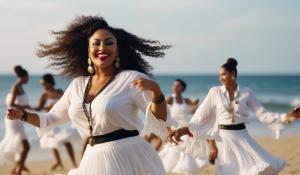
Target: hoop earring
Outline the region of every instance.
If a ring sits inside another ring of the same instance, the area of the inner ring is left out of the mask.
[[[120,68],[121,66],[120,62],[120,58],[118,56],[116,59],[115,65],[114,63],[115,67],[116,68]]]
[[[90,58],[88,58],[88,71],[91,75],[92,74],[94,73],[94,69],[92,65],[92,62]]]

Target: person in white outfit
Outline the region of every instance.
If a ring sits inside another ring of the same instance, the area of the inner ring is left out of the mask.
[[[229,58],[226,63],[221,66],[219,76],[222,86],[214,87],[210,89],[208,94],[193,116],[187,127],[183,127],[171,133],[170,136],[174,142],[179,142],[181,136],[191,134],[198,139],[207,139],[210,146],[209,160],[213,163],[216,161],[216,174],[219,175],[229,174],[234,175],[272,175],[277,174],[284,168],[285,161],[279,158],[272,156],[251,138],[246,129],[245,124],[249,119],[248,109],[252,110],[260,121],[264,123],[277,132],[283,127],[283,123],[293,121],[300,117],[300,110],[296,109],[291,112],[284,114],[273,113],[266,110],[256,98],[251,90],[248,88],[237,84],[236,80],[237,76],[237,71],[236,67],[238,63],[234,58]]]
[[[83,138],[89,138],[89,143],[78,168],[69,171],[68,175],[122,175],[126,174],[135,175],[164,175],[165,171],[162,163],[156,151],[138,134],[145,135],[153,132],[163,138],[167,137],[168,113],[166,102],[159,85],[148,77],[151,66],[141,56],[145,55],[151,57],[160,57],[164,56],[163,50],[171,46],[160,45],[159,42],[140,38],[122,29],[110,27],[102,17],[94,16],[78,16],[64,31],[54,32],[56,40],[48,45],[42,44],[38,53],[39,57],[49,57],[53,61],[52,65],[61,67],[65,76],[75,77],[60,99],[47,114],[38,114],[10,108],[7,112],[9,118],[13,120],[21,119],[38,127],[42,130],[54,125],[58,125],[70,120]],[[145,120],[138,116],[139,109],[145,112]]]
[[[25,164],[28,153],[30,149],[30,145],[28,141],[27,136],[24,129],[24,123],[18,120],[10,120],[5,116],[5,125],[6,129],[4,138],[0,141],[0,164],[15,163],[15,164],[10,174],[17,175],[21,175],[22,171],[29,171]],[[18,110],[22,110],[28,107],[29,103],[29,100],[22,86],[27,83],[29,79],[28,72],[24,68],[18,65],[13,68],[18,78],[7,96],[6,101],[8,108],[14,108]]]
[[[198,174],[201,170],[207,163],[207,161],[197,157],[196,159],[194,156],[189,153],[190,149],[197,149],[196,147],[192,148],[193,147],[187,147],[190,140],[188,136],[183,138],[184,142],[180,144],[176,145],[166,142],[163,147],[159,154],[162,160],[167,173],[189,174],[188,175],[194,174]],[[167,102],[171,107],[171,117],[172,121],[171,128],[173,130],[177,129],[180,126],[188,122],[195,111],[200,100],[192,100],[188,98],[183,97],[182,95],[185,90],[187,86],[185,82],[180,79],[175,79],[173,86],[173,95],[168,97],[167,98]]]
[[[76,167],[77,166],[73,149],[70,139],[74,132],[75,131],[70,128],[55,127],[44,133],[39,133],[41,136],[40,140],[40,144],[41,148],[46,149],[52,149],[53,154],[55,159],[55,163],[51,168],[51,170],[55,170],[56,168],[60,167],[64,169],[58,149],[59,144],[63,144],[66,148],[68,154],[74,167]],[[63,95],[63,91],[60,89],[56,89],[55,86],[55,82],[54,77],[50,74],[47,74],[43,75],[40,81],[41,86],[42,86],[44,91],[41,95],[39,99],[37,107],[31,108],[33,110],[39,111],[43,110],[45,111],[49,111],[61,97]]]

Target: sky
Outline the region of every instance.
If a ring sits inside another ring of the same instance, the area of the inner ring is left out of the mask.
[[[164,44],[169,44],[174,46],[166,52],[166,56],[160,59],[146,58],[153,65],[155,74],[217,74],[220,67],[229,56],[237,59],[239,63],[238,68],[240,74],[300,74],[300,1],[292,0],[254,0],[250,1],[240,0],[139,0],[74,0],[70,1],[52,0],[0,0],[0,61],[0,74],[10,74],[15,64],[20,64],[32,74],[39,74],[53,71],[46,66],[50,63],[46,58],[40,59],[35,54],[39,42],[49,42],[54,39],[50,34],[50,30],[62,30],[78,15],[96,15],[103,16],[111,26],[122,28],[143,38],[158,40]]]

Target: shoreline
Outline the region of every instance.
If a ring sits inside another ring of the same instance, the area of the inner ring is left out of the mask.
[[[287,161],[287,163],[285,167],[279,175],[295,175],[300,174],[300,167],[298,166],[300,163],[300,150],[298,147],[300,144],[300,135],[296,136],[287,136],[283,137],[278,140],[276,140],[270,137],[255,137],[255,140],[265,149],[270,153],[275,156],[279,157]],[[60,170],[54,171],[50,171],[50,166],[54,163],[50,150],[49,155],[46,159],[38,161],[27,161],[27,165],[32,175],[67,175],[68,170],[72,168],[72,166],[68,158],[66,157],[65,152],[61,152],[63,153],[62,157],[62,161],[66,169],[65,171]],[[209,165],[198,175],[214,175],[214,166]],[[0,166],[0,175],[8,175],[12,166]],[[75,150],[77,163],[79,163],[80,154],[80,150],[76,149]],[[29,174],[27,173],[23,173],[24,175]]]

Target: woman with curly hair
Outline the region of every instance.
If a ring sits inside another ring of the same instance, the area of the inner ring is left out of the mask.
[[[38,127],[42,130],[54,125],[64,123],[70,120],[77,129],[82,138],[88,138],[89,142],[78,168],[69,171],[69,175],[122,175],[126,174],[135,175],[164,175],[165,171],[159,157],[153,148],[139,135],[142,130],[143,134],[154,133],[164,138],[167,136],[167,127],[168,111],[164,96],[158,84],[148,77],[151,67],[141,56],[160,57],[165,56],[163,51],[171,46],[160,45],[159,42],[140,38],[122,29],[110,27],[103,18],[96,16],[82,16],[76,18],[65,30],[52,33],[56,36],[54,42],[50,44],[42,44],[37,56],[48,57],[53,61],[51,65],[62,70],[63,75],[74,78],[62,97],[47,114],[30,113],[23,110],[9,109],[7,112],[8,118],[16,120],[21,119]],[[145,111],[145,122],[138,116],[138,109]]]
[[[70,138],[75,132],[76,131],[72,128],[59,127],[55,127],[51,129],[46,133],[38,133],[41,135],[40,142],[40,147],[43,149],[51,149],[54,157],[55,159],[55,163],[51,168],[51,170],[54,170],[60,167],[60,168],[64,169],[63,163],[62,163],[59,151],[58,149],[59,145],[64,145],[67,151],[69,157],[74,167],[78,167],[77,166],[73,149]],[[60,89],[55,87],[56,81],[55,83],[54,77],[50,74],[44,74],[40,80],[40,84],[43,88],[43,92],[40,96],[38,102],[38,106],[34,107],[29,108],[36,111],[49,111],[61,97],[63,95],[63,91]]]

